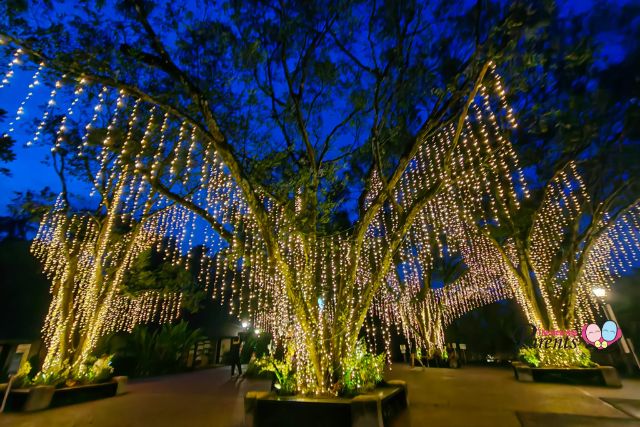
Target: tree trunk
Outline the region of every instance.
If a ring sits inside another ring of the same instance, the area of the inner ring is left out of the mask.
[[[64,277],[60,285],[57,295],[59,301],[56,309],[60,314],[49,320],[56,323],[48,326],[54,329],[50,336],[51,341],[43,365],[43,371],[58,366],[62,366],[64,362],[68,362],[72,350],[70,346],[74,332],[73,327],[74,320],[73,311],[74,304],[73,297],[73,293],[78,261],[77,257],[67,253],[67,269]]]

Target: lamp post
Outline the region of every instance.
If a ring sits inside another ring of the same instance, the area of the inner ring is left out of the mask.
[[[606,302],[606,298],[607,290],[602,287],[597,287],[592,289],[593,294],[598,298],[599,298],[603,306],[607,319],[615,322],[620,327],[611,305]],[[622,356],[629,368],[630,368],[628,360],[629,354],[632,356],[636,366],[636,368],[640,369],[640,363],[634,350],[633,345],[629,343],[625,337],[623,332],[621,330],[621,335],[620,340]]]

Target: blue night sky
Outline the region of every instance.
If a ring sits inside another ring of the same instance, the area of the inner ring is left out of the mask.
[[[45,187],[49,187],[55,192],[60,191],[60,185],[51,165],[46,164],[48,149],[42,146],[24,147],[24,142],[30,140],[35,130],[34,120],[39,120],[43,112],[42,107],[48,96],[49,89],[44,85],[35,88],[33,96],[25,106],[25,114],[16,129],[12,136],[16,141],[14,148],[16,159],[12,162],[5,165],[11,172],[10,176],[0,176],[0,215],[7,215],[7,205],[17,192],[23,192],[28,190],[39,191]],[[4,123],[0,124],[0,129],[5,133],[7,125],[15,116],[17,108],[27,93],[34,70],[17,69],[14,77],[8,86],[0,90],[0,108],[7,110],[7,116]],[[624,58],[625,53],[620,43],[620,35],[605,32],[600,39],[603,46],[601,57],[602,62],[615,63]],[[594,1],[577,0],[573,1],[561,2],[562,14],[568,16],[588,13]],[[86,185],[70,180],[70,188],[72,194],[89,194]],[[4,75],[4,69],[10,58],[6,57],[0,60],[0,68]],[[86,200],[74,199],[75,203],[80,206],[90,202]]]

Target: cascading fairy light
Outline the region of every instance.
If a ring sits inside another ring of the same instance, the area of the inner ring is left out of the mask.
[[[165,147],[169,120],[170,116],[168,113],[165,113],[163,117],[162,124],[160,130],[160,137],[157,149],[154,155],[152,164],[150,172],[150,179],[153,180],[158,177],[158,173],[160,169],[162,156],[163,156]]]
[[[55,105],[55,98],[60,88],[62,88],[62,79],[67,78],[64,74],[61,80],[56,81],[53,88],[50,93],[46,106],[45,110],[37,128],[32,139],[25,144],[28,148],[38,141],[50,115],[54,105]]]
[[[458,148],[453,154],[451,174],[457,184],[437,200],[440,206],[450,206],[450,210],[427,207],[426,211],[433,215],[435,211],[444,218],[439,221],[447,236],[457,236],[458,243],[474,241],[473,252],[467,247],[465,261],[468,265],[472,253],[481,254],[474,268],[468,267],[471,272],[458,280],[462,283],[469,281],[470,285],[453,284],[445,290],[427,292],[427,298],[416,300],[417,293],[425,286],[421,275],[432,267],[425,251],[416,254],[408,254],[402,258],[413,260],[402,265],[403,275],[407,281],[405,286],[391,285],[387,287],[393,297],[386,299],[394,302],[406,314],[396,311],[396,323],[406,323],[400,328],[405,331],[418,330],[415,326],[419,324],[416,307],[421,305],[422,313],[430,313],[434,295],[438,295],[438,310],[453,310],[445,314],[445,324],[471,309],[501,299],[515,296],[521,302],[521,294],[516,284],[517,280],[503,264],[499,253],[487,242],[482,242],[482,235],[470,236],[468,230],[461,231],[460,222],[453,221],[453,217],[442,213],[456,212],[456,206],[461,206],[459,219],[473,218],[474,204],[480,205],[481,195],[487,192],[490,181],[499,183],[497,192],[501,200],[507,195],[517,201],[517,192],[510,176],[516,172],[523,195],[528,196],[522,172],[518,166],[511,145],[498,131],[495,115],[489,104],[487,88],[483,86],[480,92],[483,103],[479,104],[473,103],[471,107],[475,114],[475,124],[480,132],[476,133],[468,120],[465,125]],[[435,135],[440,144],[425,144],[426,147],[436,147],[430,164],[436,165],[444,159],[445,155],[443,150],[450,146],[455,130],[450,127]],[[429,242],[427,228],[419,219],[412,228],[419,237],[418,241]],[[517,127],[503,98],[502,105],[512,127]],[[437,240],[440,256],[444,256],[444,251],[456,245],[451,241],[446,247]],[[496,223],[498,209],[491,199],[491,220]],[[489,166],[489,171],[474,166],[474,162],[486,162]],[[414,337],[423,347],[429,337]],[[444,178],[442,167],[432,179]],[[404,246],[408,251],[416,247],[416,242]],[[414,320],[408,320],[407,312],[414,313]],[[505,95],[498,81],[497,87],[500,95]],[[419,260],[423,266],[418,267],[414,260]],[[531,310],[524,308],[530,318]],[[457,290],[455,297],[451,296],[453,290]],[[482,280],[472,280],[468,278],[482,278]],[[406,326],[407,322],[412,323],[413,327]],[[502,210],[505,202],[500,200]],[[431,218],[430,223],[439,223]],[[402,191],[409,194],[414,191]],[[452,200],[457,201],[451,207]],[[383,293],[380,298],[385,298]]]
[[[576,221],[581,214],[581,202],[589,199],[583,187],[577,171],[571,164],[568,171],[561,169],[546,187],[542,203],[537,213],[532,227],[531,238],[531,259],[537,279],[544,284],[539,288],[551,326],[557,329],[559,324],[553,309],[553,301],[554,295],[550,295],[547,289],[547,285],[553,286],[557,296],[559,284],[554,278],[555,274],[552,270],[552,265],[563,242],[565,228]],[[553,283],[546,283],[549,279]]]
[[[74,91],[74,98],[73,100],[67,109],[61,120],[56,133],[54,146],[51,148],[51,152],[55,152],[58,151],[65,139],[65,134],[68,130],[66,125],[69,118],[69,116],[73,115],[74,109],[84,91],[84,85],[86,84],[86,80],[82,78],[77,81],[76,87]]]
[[[7,66],[7,70],[5,74],[0,82],[0,89],[1,89],[10,84],[11,80],[15,73],[14,66],[22,64],[21,57],[24,53],[23,48],[18,48],[13,54],[11,59]]]
[[[459,250],[467,269],[464,274],[453,282],[441,288],[431,289],[420,275],[433,267],[433,261],[425,263],[419,268],[416,262],[407,263],[408,270],[403,274],[405,278],[403,285],[394,276],[390,277],[385,292],[379,295],[379,305],[389,307],[397,307],[397,310],[386,310],[393,313],[393,323],[399,325],[407,339],[417,347],[432,351],[438,348],[442,349],[444,344],[444,327],[465,313],[475,308],[503,299],[512,297],[512,287],[508,281],[509,275],[500,262],[500,256],[481,234],[471,235],[472,229],[453,217],[449,217],[442,225],[449,228],[447,235],[451,240],[445,247],[450,250]]]
[[[89,145],[89,135],[95,124],[98,119],[100,113],[104,107],[105,100],[105,96],[108,90],[107,86],[103,86],[98,96],[98,101],[94,107],[94,113],[89,123],[85,127],[85,131],[83,135],[81,140],[81,144],[78,148],[78,152],[77,153],[78,157],[82,157],[85,151]],[[55,96],[55,93],[52,94]]]
[[[96,172],[93,180],[94,184],[90,194],[91,198],[95,195],[96,191],[99,191],[108,180],[106,178],[109,155],[112,151],[113,139],[113,133],[118,122],[122,107],[124,106],[125,94],[121,89],[118,94],[115,105],[113,109],[112,116],[107,126],[106,135],[102,141],[100,153],[97,159],[96,159],[99,163],[98,171]],[[105,204],[105,200],[101,200],[101,204]],[[106,188],[109,185],[105,185]]]
[[[507,119],[509,123],[512,128],[517,128],[517,123],[513,114],[513,110],[508,104],[506,97],[506,92],[502,84],[502,78],[497,71],[496,64],[491,61],[489,71],[493,78],[494,83],[496,86],[497,91],[500,98],[501,106],[503,110],[506,114]]]
[[[109,180],[118,186],[111,196],[102,196],[111,199],[105,218],[96,220],[81,214],[69,215],[60,198],[51,214],[45,216],[33,244],[33,253],[43,261],[46,272],[52,280],[52,289],[55,295],[43,331],[49,350],[44,366],[50,368],[61,363],[71,344],[65,336],[65,328],[81,329],[86,336],[85,345],[81,348],[74,350],[80,352],[76,367],[80,366],[101,335],[120,328],[130,330],[136,323],[159,318],[163,321],[172,321],[179,313],[180,297],[168,295],[170,302],[163,305],[153,302],[165,297],[155,293],[131,297],[118,293],[124,274],[135,257],[161,239],[149,230],[144,230],[145,224],[153,224],[156,217],[146,218],[144,211],[150,211],[152,204],[144,203],[144,210],[140,204],[132,203],[128,207],[118,201],[123,199],[125,186],[131,184],[129,167],[122,158],[130,147],[135,120],[130,120],[130,129],[120,154],[110,167],[106,165],[106,157],[103,152],[98,158],[102,170],[110,175]],[[131,222],[133,230],[116,242],[112,241],[112,232],[114,223],[123,219],[125,214],[133,215],[137,220]],[[76,300],[72,311],[64,305],[65,295],[61,290],[66,288]],[[63,142],[61,135],[65,128],[59,128],[55,146],[60,147]],[[77,103],[83,91],[77,90],[73,105]],[[129,310],[134,310],[137,314],[129,319]],[[163,311],[160,315],[153,314],[161,306]],[[147,200],[153,200],[153,194],[147,194]],[[74,112],[70,107],[66,113],[70,115]],[[108,298],[99,303],[102,295]],[[122,106],[120,97],[117,103]],[[60,257],[61,252],[67,256]],[[95,115],[90,122],[95,121]]]
[[[593,308],[599,306],[598,297],[594,294],[593,289],[603,287],[609,290],[615,279],[625,273],[626,269],[637,264],[637,260],[640,255],[640,201],[629,206],[612,224],[610,216],[602,219],[610,224],[605,230],[595,241],[590,248],[581,248],[588,251],[583,273],[578,280],[576,284],[579,290],[576,312],[577,324],[593,322],[595,314]]]
[[[277,342],[294,342],[300,391],[329,393],[336,359],[356,342],[361,323],[369,330],[369,345],[387,351],[393,325],[423,344],[428,340],[443,343],[437,331],[469,309],[506,297],[520,298],[516,281],[491,245],[464,223],[478,216],[484,222],[495,221],[506,201],[527,190],[510,141],[500,134],[496,117],[506,117],[513,128],[516,124],[497,74],[492,71],[494,85],[484,85],[472,102],[461,129],[447,124],[430,136],[422,135],[419,149],[365,231],[361,247],[349,230],[329,236],[299,231],[297,216],[304,214],[305,188],[298,189],[291,209],[259,191],[259,200],[267,210],[268,226],[275,232],[280,260],[275,262],[244,194],[222,160],[193,125],[164,111],[160,127],[159,107],[136,99],[133,105],[125,108],[126,92],[120,92],[100,151],[95,186],[103,200],[102,215],[97,223],[79,214],[72,215],[60,208],[45,217],[33,246],[55,286],[72,277],[78,313],[67,314],[62,304],[62,295],[56,290],[46,325],[50,364],[62,357],[59,341],[65,339],[57,325],[72,324],[86,336],[79,361],[88,356],[98,339],[111,331],[132,329],[137,323],[153,321],[169,322],[179,314],[182,294],[143,293],[133,297],[122,293],[127,271],[138,255],[153,248],[177,265],[192,257],[193,246],[205,242],[198,274],[221,302],[230,299],[229,310],[271,334]],[[414,302],[435,262],[431,250],[443,257],[460,253],[469,271],[448,287],[430,291],[422,304]],[[363,205],[369,209],[384,189],[384,180],[374,170]],[[153,189],[154,182],[163,182],[166,191],[181,192],[184,200],[200,208],[199,219],[186,203],[177,203]],[[405,236],[396,249],[401,263],[397,269],[387,251],[396,235]],[[418,334],[411,332],[415,324],[435,322],[434,332]],[[70,227],[86,227],[82,240],[65,231]],[[127,122],[127,130],[122,141],[116,140],[115,128]],[[127,224],[125,236],[115,236],[114,225]],[[495,113],[488,98],[497,96],[501,114]],[[492,200],[494,189],[499,196],[485,213],[483,200]],[[69,258],[55,256],[63,248],[72,248]],[[411,225],[406,225],[406,214],[416,208]],[[605,240],[591,252],[605,253]],[[72,107],[83,93],[80,82]],[[434,195],[424,202],[420,201],[433,188]],[[623,251],[616,259],[629,259]],[[227,241],[220,229],[232,235]],[[70,267],[77,260],[76,272]],[[602,274],[595,267],[592,275]]]
[[[33,75],[31,83],[28,86],[28,92],[27,94],[20,104],[18,108],[15,116],[13,120],[9,123],[8,127],[9,127],[8,131],[3,135],[5,138],[10,136],[14,132],[17,122],[20,121],[25,112],[24,108],[28,101],[32,98],[34,90],[36,86],[40,85],[39,77],[45,65],[44,63],[40,63],[37,69]]]
[[[187,131],[187,127],[186,122],[183,121],[180,127],[178,140],[175,146],[173,154],[173,158],[171,162],[170,173],[175,176],[177,172],[177,168],[180,158],[180,154],[182,151],[182,147],[185,140],[186,133]]]

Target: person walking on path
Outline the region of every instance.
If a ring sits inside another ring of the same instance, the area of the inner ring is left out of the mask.
[[[238,371],[238,375],[242,375],[242,371],[240,361],[241,345],[241,341],[239,337],[234,337],[231,344],[230,353],[231,371],[231,375],[233,378],[235,369],[237,365]]]

